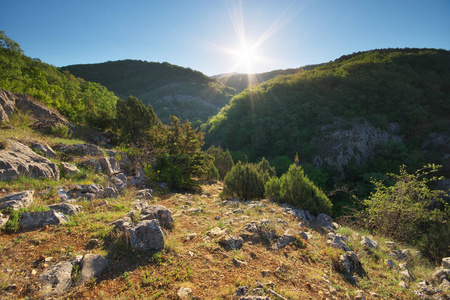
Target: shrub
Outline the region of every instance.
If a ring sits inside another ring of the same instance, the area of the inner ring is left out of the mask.
[[[51,128],[51,134],[57,137],[62,138],[68,138],[69,136],[68,131],[69,133],[69,129],[68,125],[62,124],[63,123],[58,123],[56,126]]]
[[[22,210],[16,211],[11,208],[9,208],[5,210],[5,213],[10,214],[10,216],[8,220],[4,226],[1,228],[5,231],[11,233],[16,232],[20,227],[19,221],[20,221],[22,214]]]
[[[265,184],[266,197],[273,198],[280,202],[284,202],[298,207],[302,209],[306,210],[315,215],[322,213],[331,214],[332,207],[332,203],[324,193],[308,179],[301,167],[294,164],[292,164],[287,173],[283,174],[280,178],[273,177]]]
[[[234,164],[233,160],[229,151],[227,149],[226,151],[222,150],[220,146],[218,147],[212,146],[205,152],[213,157],[214,157],[214,166],[218,173],[220,179],[224,179],[225,175],[229,172],[234,165]]]
[[[224,187],[222,195],[225,197],[235,197],[241,200],[246,200],[261,199],[264,195],[264,190],[265,178],[269,177],[268,171],[264,172],[257,165],[248,163],[244,164],[238,162],[224,178]]]

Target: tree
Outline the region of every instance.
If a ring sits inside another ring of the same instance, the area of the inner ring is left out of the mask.
[[[5,49],[20,53],[23,53],[23,51],[18,43],[6,36],[4,31],[0,31],[0,47]]]
[[[156,124],[157,118],[152,108],[148,110],[143,103],[133,96],[129,96],[127,100],[128,101],[118,100],[116,106],[117,114],[116,121],[116,125],[119,131],[121,140],[126,143],[130,143],[134,145],[143,145],[148,138],[147,132]]]

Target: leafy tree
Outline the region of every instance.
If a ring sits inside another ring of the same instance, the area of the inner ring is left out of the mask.
[[[383,181],[373,180],[376,188],[369,198],[364,201],[365,209],[357,214],[366,227],[380,234],[391,237],[397,240],[414,244],[421,243],[424,248],[430,250],[429,246],[433,243],[439,243],[435,238],[441,239],[444,238],[446,242],[446,247],[433,250],[440,252],[434,257],[437,258],[449,254],[450,234],[444,237],[436,231],[443,230],[448,233],[449,228],[444,226],[450,219],[450,212],[448,204],[443,198],[443,192],[438,190],[430,190],[429,184],[442,178],[431,177],[431,174],[436,173],[439,167],[433,164],[429,164],[411,174],[406,171],[406,166],[401,166],[399,174],[388,174],[396,184],[386,186]]]
[[[20,53],[23,53],[23,51],[18,43],[6,36],[4,31],[0,31],[0,47],[5,49]]]
[[[156,123],[157,118],[152,109],[147,109],[142,102],[130,95],[127,100],[128,101],[118,100],[116,105],[117,113],[116,125],[120,133],[120,137],[123,142],[141,146],[146,138],[148,138],[147,133]]]
[[[227,148],[225,152],[220,146],[218,147],[212,146],[206,150],[206,153],[210,155],[214,158],[214,162],[213,165],[216,170],[217,170],[218,174],[218,178],[223,179],[224,179],[225,175],[229,172],[234,165],[231,155]]]
[[[308,179],[301,167],[294,164],[292,164],[287,173],[283,174],[280,178],[273,177],[265,184],[266,196],[277,200],[277,201],[287,203],[308,211],[313,214],[316,215],[320,213],[325,213],[330,215],[332,210],[332,203],[324,193]]]

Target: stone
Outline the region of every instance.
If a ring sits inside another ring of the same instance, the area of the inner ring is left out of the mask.
[[[57,189],[57,192],[60,197],[62,201],[66,201],[71,202],[79,200],[91,200],[102,197],[104,190],[102,186],[97,184],[92,184],[88,185],[73,185],[69,187],[61,187]]]
[[[172,228],[174,220],[173,220],[172,216],[171,211],[164,206],[160,205],[153,205],[145,208],[141,211],[140,220],[150,220],[157,219],[162,227],[167,229]]]
[[[395,259],[400,261],[405,260],[411,257],[410,252],[408,249],[403,249],[405,250],[392,250],[389,254],[389,256],[393,257]]]
[[[121,171],[120,166],[117,160],[113,157],[103,157],[98,160],[101,166],[102,171],[108,175],[110,176],[112,175],[119,174]]]
[[[361,244],[365,247],[371,249],[378,249],[378,243],[375,241],[367,237],[363,236],[362,235]]]
[[[450,269],[450,257],[445,257],[447,258],[442,258],[442,267],[445,269]]]
[[[244,296],[239,299],[241,300],[272,300],[268,297],[264,296]]]
[[[348,246],[348,239],[343,235],[330,232],[330,233],[327,234],[327,239],[326,243],[331,246],[335,248],[340,249],[344,251],[349,251],[353,250]]]
[[[18,192],[6,195],[7,196],[0,197],[0,209],[3,210],[9,208],[11,208],[15,210],[19,210],[21,208],[28,207],[34,200],[33,196],[34,194],[34,190],[25,190],[27,191]]]
[[[234,259],[232,260],[235,267],[240,267],[247,264],[247,263],[236,258],[232,258]]]
[[[389,241],[385,241],[385,244],[389,249],[394,250],[395,250],[397,246],[396,246],[395,242]]]
[[[97,277],[105,270],[108,265],[108,260],[101,255],[99,254],[86,254],[81,261],[81,270],[80,279],[78,283],[79,284],[83,283],[84,282]]]
[[[431,276],[433,283],[435,283],[437,285],[441,284],[444,279],[450,280],[450,269],[447,269],[439,268],[434,272],[433,272]]]
[[[102,197],[107,198],[115,198],[119,197],[120,193],[115,186],[109,186],[104,189]]]
[[[82,206],[78,205],[75,205],[67,203],[58,203],[60,204],[55,204],[47,206],[49,208],[52,210],[55,210],[61,212],[65,215],[69,216],[74,215],[76,215],[81,212]]]
[[[216,227],[214,228],[213,228],[207,233],[207,237],[208,236],[212,238],[219,238],[229,233],[230,232],[229,228],[225,227],[224,228]]]
[[[446,279],[443,279],[440,285],[439,284],[439,289],[440,289],[445,292],[450,292],[450,281]]]
[[[92,158],[93,159],[88,159],[81,162],[80,163],[81,166],[86,168],[92,170],[97,173],[101,173],[102,171],[102,167],[98,159]]]
[[[321,226],[329,230],[334,230],[333,222],[331,217],[323,213],[320,213],[316,218],[316,224],[319,226]]]
[[[66,162],[61,162],[60,167],[61,165],[61,175],[65,177],[70,177],[75,175],[81,172],[76,166]]]
[[[401,280],[409,282],[414,281],[414,279],[412,275],[409,271],[410,270],[406,269],[400,272],[400,276]]]
[[[177,294],[179,298],[184,299],[190,299],[192,292],[193,291],[189,288],[185,287],[181,287],[178,291]]]
[[[141,221],[126,229],[129,234],[130,238],[130,243],[132,247],[140,249],[145,251],[160,250],[164,249],[165,239],[164,234],[161,228],[158,220],[144,220],[146,221]]]
[[[43,144],[35,141],[32,141],[30,146],[31,146],[32,149],[38,152],[42,153],[43,156],[49,158],[55,158],[57,155],[55,151],[49,146],[47,144]]]
[[[366,298],[363,291],[360,290],[355,293],[357,294],[354,299],[355,300],[366,300]]]
[[[219,242],[220,245],[224,248],[228,250],[237,249],[241,248],[244,242],[242,238],[240,237],[227,236],[227,237],[222,238]]]
[[[32,229],[38,227],[42,227],[48,225],[58,225],[63,224],[68,222],[68,218],[63,213],[53,210],[48,211],[30,212],[26,212],[22,213],[22,217],[19,223],[23,229]]]
[[[0,90],[0,123],[9,121],[9,116],[16,111],[15,106],[15,96],[11,93],[8,91],[1,89]]]
[[[142,189],[136,192],[136,198],[139,199],[149,200],[153,199],[153,191],[150,189]]]
[[[104,155],[100,147],[96,146],[97,145],[87,143],[83,144],[67,145],[61,143],[56,146],[55,148],[61,152],[62,152],[67,155],[78,156],[83,157],[87,156],[96,157],[103,157]]]
[[[313,236],[311,232],[303,232],[303,231],[299,233],[299,236],[305,240],[308,240],[313,238]]]
[[[28,176],[33,178],[42,179],[48,178],[54,180],[59,180],[59,169],[56,164],[53,163],[48,159],[36,153],[26,146],[20,143],[9,140],[7,149],[0,150],[0,181],[7,181],[16,179],[21,176]]]
[[[149,205],[147,201],[140,199],[139,199],[133,202],[133,208],[137,210],[141,211],[149,207]]]
[[[395,266],[394,262],[390,259],[386,259],[385,261],[387,265],[388,265],[390,269],[393,269]]]
[[[236,296],[237,297],[246,295],[248,291],[248,287],[244,286],[239,286],[236,290],[234,296]]]
[[[292,243],[295,239],[295,237],[289,233],[287,232],[286,232],[278,238],[272,246],[272,249],[279,249],[283,248],[290,243]]]
[[[71,285],[72,281],[71,276],[73,267],[72,263],[66,261],[62,261],[44,270],[43,273],[39,276],[39,280],[42,284],[41,293],[46,297],[58,295],[66,291]]]
[[[340,272],[350,274],[356,273],[358,274],[362,274],[363,270],[362,265],[357,256],[355,252],[351,251],[347,251],[347,252],[341,255],[338,262],[339,266]]]
[[[432,286],[431,284],[424,280],[422,280],[417,284],[417,288],[414,293],[423,299],[430,299],[425,296],[431,296],[437,294],[441,292],[440,290]]]

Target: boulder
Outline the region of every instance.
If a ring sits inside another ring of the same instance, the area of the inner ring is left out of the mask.
[[[153,205],[145,208],[141,211],[140,220],[151,220],[156,219],[158,220],[160,225],[164,228],[171,228],[173,225],[174,220],[173,220],[172,216],[171,211],[166,208],[165,206],[159,205]]]
[[[80,284],[84,282],[97,277],[105,270],[108,265],[108,260],[101,255],[99,254],[86,254],[81,261],[81,271],[79,283]]]
[[[395,259],[400,261],[405,260],[411,257],[410,252],[408,249],[403,249],[405,250],[393,250],[388,254]]]
[[[330,232],[330,233],[327,234],[327,239],[326,243],[331,246],[335,248],[340,249],[344,251],[349,251],[353,250],[348,246],[349,242],[347,238],[343,235]]]
[[[433,272],[431,276],[434,284],[435,283],[437,285],[441,284],[444,279],[450,280],[450,269],[447,269],[439,268],[434,272]]]
[[[103,157],[98,160],[101,166],[103,172],[110,176],[112,175],[119,174],[121,171],[120,166],[117,160],[113,157]]]
[[[47,206],[49,208],[52,210],[58,211],[62,213],[67,216],[76,215],[80,212],[81,212],[82,206],[78,205],[75,205],[67,203],[58,203],[60,204],[55,204]]]
[[[86,156],[99,157],[103,157],[104,155],[100,147],[96,146],[97,145],[87,143],[83,144],[67,145],[61,143],[57,145],[57,149],[61,152],[67,155],[78,156],[82,157]]]
[[[101,173],[102,171],[102,167],[100,161],[97,159],[93,158],[91,159],[85,160],[81,162],[80,163],[81,166],[86,168],[92,170],[97,173]]]
[[[244,242],[242,238],[240,237],[226,236],[219,241],[219,244],[224,248],[228,250],[237,249],[241,248]]]
[[[120,194],[120,193],[116,187],[114,186],[109,186],[104,189],[102,197],[105,198],[117,198]]]
[[[48,268],[39,276],[39,280],[42,284],[41,293],[46,297],[58,295],[66,291],[71,285],[72,281],[71,277],[73,266],[71,262],[66,261],[62,261]]]
[[[413,276],[408,269],[405,269],[400,272],[400,276],[401,280],[408,282],[409,281],[414,281],[414,277]]]
[[[125,229],[129,232],[130,243],[132,247],[146,251],[160,250],[164,249],[165,239],[163,231],[161,228],[158,220],[144,220],[146,221],[141,221]]]
[[[375,241],[367,237],[363,236],[362,235],[361,244],[365,247],[371,249],[378,249],[378,243]]]
[[[138,199],[142,199],[149,200],[153,199],[153,191],[150,189],[142,189],[136,192],[136,198]]]
[[[15,110],[15,106],[14,102],[15,100],[15,96],[11,93],[2,89],[0,89],[0,123],[7,122],[9,121],[9,117]]]
[[[21,176],[29,176],[29,177],[42,179],[49,178],[55,180],[59,180],[59,170],[56,164],[53,163],[43,156],[39,155],[23,144],[9,140],[8,146],[6,149],[0,150],[0,181],[6,181],[16,179]]]
[[[30,147],[31,145],[31,149],[32,149],[35,151],[42,153],[43,156],[49,158],[55,158],[57,155],[55,151],[49,146],[47,144],[43,144],[35,141],[32,141]]]
[[[351,251],[347,251],[347,252],[341,255],[338,262],[339,266],[339,271],[343,273],[352,274],[354,273],[361,274],[363,273],[363,270],[362,265],[357,256],[355,252]]]
[[[48,225],[56,225],[63,224],[68,222],[68,218],[63,213],[53,210],[48,211],[30,212],[26,212],[22,213],[22,217],[20,221],[20,224],[23,229],[32,229],[38,227],[42,227]]]
[[[323,213],[320,213],[316,218],[316,224],[319,226],[321,226],[329,230],[334,230],[334,227],[333,222],[331,217]]]
[[[440,290],[432,286],[431,284],[424,280],[422,280],[417,284],[417,288],[414,293],[422,299],[431,299],[426,296],[432,296],[437,294],[441,292]],[[441,298],[434,298],[437,299],[443,299]]]
[[[0,210],[3,210],[7,208],[11,208],[15,210],[19,210],[21,208],[29,206],[33,201],[34,190],[28,190],[24,191],[10,194],[2,197],[0,197]]]
[[[447,258],[443,258],[442,261],[442,268],[446,269],[450,269],[450,257],[445,257]]]
[[[295,237],[291,234],[287,232],[284,233],[284,234],[279,237],[278,238],[272,246],[272,249],[279,249],[283,248],[290,243],[292,243],[295,239]]]
[[[191,299],[192,290],[189,288],[185,287],[181,287],[178,291],[177,294],[180,299]]]
[[[61,165],[61,175],[65,177],[70,177],[75,175],[81,172],[76,166],[66,162],[61,162],[60,167]]]
[[[86,200],[92,200],[96,198],[100,198],[104,195],[104,190],[102,186],[98,184],[92,184],[88,185],[73,185],[69,187],[61,187],[56,190],[62,201],[73,202],[81,199]]]

